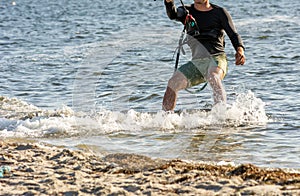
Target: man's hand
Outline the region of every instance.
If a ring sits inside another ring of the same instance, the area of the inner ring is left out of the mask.
[[[237,51],[235,55],[236,63],[236,65],[244,65],[246,60],[244,53],[244,51],[243,47],[238,47]]]

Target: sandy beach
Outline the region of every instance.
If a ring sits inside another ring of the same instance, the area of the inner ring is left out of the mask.
[[[1,149],[0,154],[0,163],[1,171],[3,175],[0,179],[0,195],[300,195],[300,175],[299,170],[293,171],[287,171],[280,169],[272,169],[260,168],[250,164],[246,164],[237,166],[224,166],[210,164],[186,162],[181,160],[168,160],[154,159],[144,156],[132,154],[112,154],[104,156],[97,156],[91,152],[73,150],[42,144],[34,143],[23,143],[8,141],[2,141],[0,144]]]

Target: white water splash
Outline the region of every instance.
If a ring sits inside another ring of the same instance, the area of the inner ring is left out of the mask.
[[[88,114],[83,112],[75,112],[68,107],[64,107],[60,110],[50,111],[41,109],[13,98],[11,99],[5,98],[5,104],[2,104],[1,113],[4,116],[11,116],[14,118],[0,118],[0,135],[5,137],[58,137],[81,136],[105,134],[122,131],[130,132],[149,131],[178,132],[196,129],[204,130],[214,127],[220,128],[225,127],[252,126],[263,125],[270,122],[265,112],[265,103],[260,99],[255,96],[253,92],[249,91],[248,92],[239,94],[233,104],[228,108],[217,106],[213,107],[211,112],[195,111],[183,112],[179,114],[175,113],[168,113],[161,111],[155,113],[139,112],[132,110],[125,112],[112,111],[103,109],[100,111],[92,114]],[[36,114],[33,117],[29,114]],[[20,109],[14,110],[15,107]]]
[[[238,95],[235,101],[232,105],[230,109],[228,109],[226,114],[226,118],[233,121],[237,123],[256,124],[264,124],[268,122],[269,120],[265,111],[265,104],[261,99],[257,98],[253,92],[251,91],[246,92],[248,93],[242,93]]]

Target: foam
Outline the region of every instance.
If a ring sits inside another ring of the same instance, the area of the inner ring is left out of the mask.
[[[130,110],[126,112],[114,111],[103,109],[97,112],[90,113],[82,112],[74,112],[72,109],[65,106],[59,110],[43,110],[14,98],[10,100],[6,97],[6,107],[1,109],[1,113],[7,116],[13,116],[13,118],[0,118],[1,137],[61,137],[99,135],[122,131],[129,132],[151,131],[174,132],[178,132],[203,129],[203,130],[214,127],[218,128],[227,127],[249,126],[256,125],[264,125],[270,121],[265,111],[265,104],[261,99],[257,98],[253,92],[249,91],[244,93],[240,93],[232,104],[226,107],[218,105],[212,108],[211,112],[195,111],[196,112],[169,113],[161,111],[152,113]],[[27,119],[26,117],[33,113],[36,115]],[[15,107],[20,109],[17,111],[12,110]]]

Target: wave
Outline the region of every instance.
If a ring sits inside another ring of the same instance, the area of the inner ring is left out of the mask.
[[[114,111],[103,109],[99,111],[81,112],[83,111],[76,112],[69,107],[65,106],[59,109],[53,110],[46,110],[42,109],[16,98],[0,97],[0,112],[1,116],[0,121],[0,133],[1,137],[31,137],[36,138],[61,137],[103,135],[123,131],[127,132],[148,131],[180,132],[197,130],[216,129],[223,127],[244,127],[263,126],[272,120],[265,112],[265,103],[260,99],[255,96],[253,92],[249,91],[248,92],[239,94],[231,105],[226,107],[218,106],[213,107],[211,111],[195,110],[184,110],[178,113],[170,113],[161,111],[153,112],[141,112],[133,110],[123,111]]]

